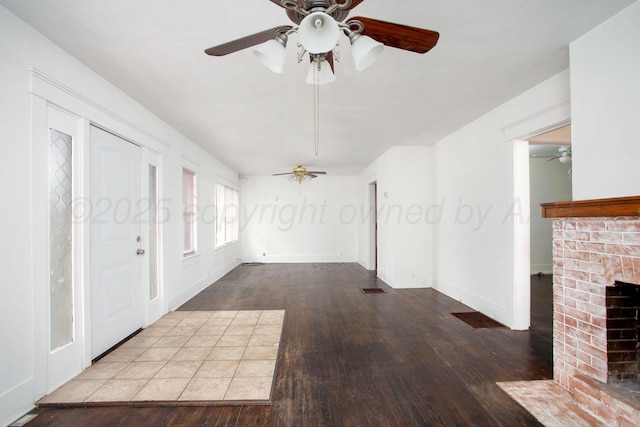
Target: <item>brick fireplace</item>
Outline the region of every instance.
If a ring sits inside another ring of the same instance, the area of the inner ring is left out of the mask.
[[[543,204],[543,217],[554,219],[553,223],[554,359],[554,380],[574,394],[577,403],[611,425],[627,425],[625,421],[640,420],[640,361],[638,335],[640,280],[640,197]],[[621,397],[616,397],[617,390],[621,390]]]
[[[622,361],[617,353],[618,348],[607,338],[617,334],[617,338],[628,337],[628,333],[620,332],[621,320],[608,319],[607,313],[619,313],[624,304],[629,304],[628,299],[622,298],[622,290],[636,288],[629,285],[640,285],[640,220],[636,218],[586,218],[554,220],[554,379],[562,385],[571,390],[572,376],[583,374],[606,383],[614,379],[624,379],[609,372],[609,367]],[[633,379],[637,380],[637,338],[634,330],[634,359],[635,365]],[[613,346],[617,352],[608,353],[608,348]],[[637,317],[637,309],[632,316]]]

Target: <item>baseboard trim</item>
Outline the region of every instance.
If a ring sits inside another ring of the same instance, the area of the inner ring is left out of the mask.
[[[223,268],[214,272],[210,275],[189,286],[169,301],[169,311],[174,310],[192,298],[207,287],[221,278],[233,269],[240,265],[240,260],[236,260],[228,264]]]
[[[0,425],[4,426],[10,424],[27,413],[35,407],[34,390],[34,378],[30,377],[4,392],[0,396]]]

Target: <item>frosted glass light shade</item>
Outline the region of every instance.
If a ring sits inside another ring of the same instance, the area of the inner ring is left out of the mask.
[[[360,36],[352,41],[352,55],[355,64],[355,68],[359,71],[363,70],[376,61],[384,48],[384,45],[367,36]]]
[[[274,39],[272,39],[258,46],[253,52],[261,63],[276,73],[282,73],[283,71],[286,55],[286,48],[282,43]]]
[[[338,25],[334,19],[329,15],[323,12],[314,12],[305,17],[300,24],[298,31],[298,41],[304,48],[308,52],[312,54],[320,54],[330,52],[336,45],[340,35],[340,30]]]
[[[318,84],[321,85],[328,83],[334,82],[336,78],[331,68],[330,64],[326,61],[320,61],[320,70],[317,69],[318,63],[314,61],[310,65],[305,82],[309,84],[314,84],[316,80],[316,72],[319,72],[318,79]]]

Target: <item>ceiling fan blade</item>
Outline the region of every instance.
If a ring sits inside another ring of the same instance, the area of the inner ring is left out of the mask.
[[[280,0],[269,0],[273,3],[278,5],[279,6],[284,8],[284,5],[283,7]]]
[[[289,173],[277,173],[271,175],[273,176],[288,175],[294,174],[291,172],[287,172]]]
[[[205,53],[212,56],[222,56],[260,44],[272,39],[275,39],[277,35],[283,31],[287,31],[293,27],[286,25],[284,26],[280,26],[241,38],[219,45],[206,49]]]
[[[561,154],[556,154],[556,155],[548,159],[547,161],[551,161],[557,159],[561,157]]]
[[[312,178],[317,178],[317,175],[311,174],[313,173],[309,173],[306,175]]]
[[[370,37],[388,46],[418,53],[425,53],[432,49],[437,43],[439,38],[439,33],[434,31],[398,24],[368,18],[358,17],[348,19],[361,21],[364,26],[362,34]]]
[[[323,171],[308,171],[309,174],[317,174],[315,175],[323,174],[323,175],[327,173]]]

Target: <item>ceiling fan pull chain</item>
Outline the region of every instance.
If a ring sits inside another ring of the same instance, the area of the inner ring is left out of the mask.
[[[319,89],[320,85],[319,83],[321,62],[318,59],[317,66],[314,66],[314,137],[315,153],[317,157],[319,150]]]

